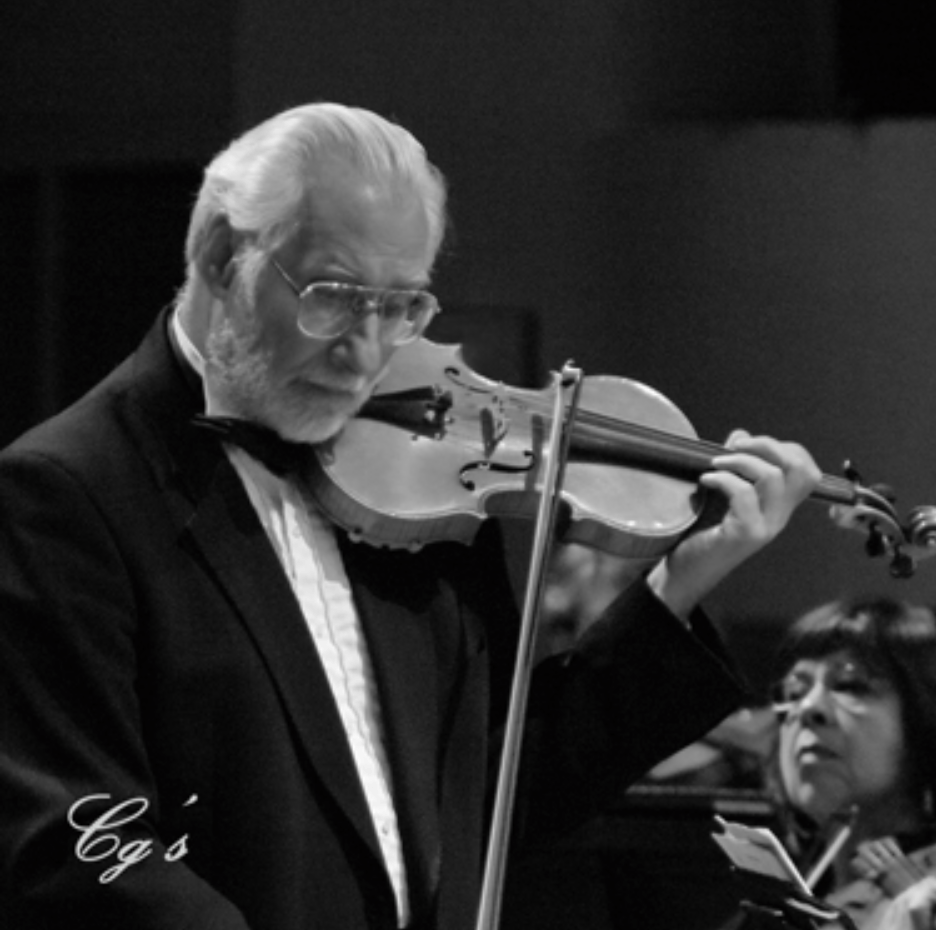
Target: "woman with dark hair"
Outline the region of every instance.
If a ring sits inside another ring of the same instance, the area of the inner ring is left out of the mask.
[[[776,693],[779,728],[775,776],[784,807],[788,845],[816,895],[841,906],[862,930],[895,930],[933,926],[936,879],[936,822],[933,805],[936,788],[936,619],[930,609],[886,598],[863,598],[829,603],[806,614],[791,627],[781,652],[781,675]]]

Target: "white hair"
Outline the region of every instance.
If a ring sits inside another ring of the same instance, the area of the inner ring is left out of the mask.
[[[421,197],[428,221],[433,256],[437,253],[444,237],[446,222],[446,186],[443,176],[428,160],[422,145],[406,130],[369,111],[330,103],[315,103],[286,110],[244,133],[209,163],[190,221],[185,254],[190,266],[198,256],[206,234],[216,216],[224,215],[235,230],[252,234],[261,249],[274,249],[288,237],[310,203],[323,166],[337,159],[358,169],[369,181],[385,185],[398,180],[407,184]]]

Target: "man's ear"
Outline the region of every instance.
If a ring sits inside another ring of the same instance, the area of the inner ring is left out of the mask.
[[[201,249],[196,261],[199,272],[214,296],[221,298],[227,295],[237,269],[235,260],[240,236],[231,226],[226,216],[218,215],[212,221],[203,241]]]

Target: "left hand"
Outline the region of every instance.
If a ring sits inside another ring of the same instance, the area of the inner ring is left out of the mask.
[[[786,525],[795,510],[811,493],[821,478],[820,471],[810,455],[801,445],[761,436],[754,437],[741,429],[731,434],[726,444],[728,452],[715,458],[713,470],[702,475],[699,484],[722,493],[727,503],[727,508],[720,522],[689,535],[654,568],[648,579],[651,588],[676,616],[685,619],[702,598],[735,568],[774,539]]]

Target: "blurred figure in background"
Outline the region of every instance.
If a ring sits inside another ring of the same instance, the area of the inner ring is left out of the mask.
[[[614,599],[646,570],[646,564],[573,543],[554,546],[544,597],[537,652],[542,657],[568,651]],[[657,785],[673,785],[703,788],[763,788],[764,770],[773,747],[776,725],[773,711],[767,705],[739,708],[701,739],[688,745],[650,770],[642,782]]]
[[[776,692],[779,729],[773,770],[786,844],[814,894],[844,909],[860,930],[906,930],[932,927],[936,898],[936,823],[932,807],[936,782],[936,619],[929,609],[886,598],[861,598],[829,603],[804,615],[791,627],[780,654],[781,675]],[[778,925],[756,914],[743,923],[746,928]]]
[[[579,637],[601,614],[607,605],[644,571],[644,564],[574,543],[554,545],[545,590],[539,632],[539,652],[543,657],[564,652],[573,646]]]

